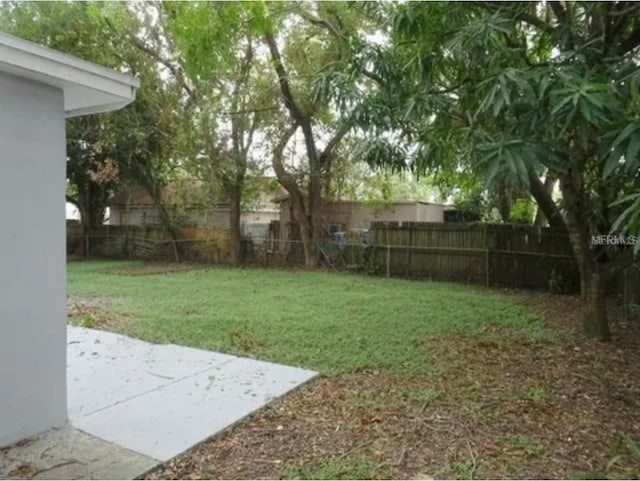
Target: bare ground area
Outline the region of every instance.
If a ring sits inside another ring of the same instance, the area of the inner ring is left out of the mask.
[[[142,263],[136,263],[134,264],[114,267],[107,270],[110,274],[127,275],[152,275],[159,274],[180,272],[206,268],[207,266],[203,264],[184,262],[179,263],[159,262],[146,262]]]
[[[118,314],[109,309],[109,300],[98,298],[84,298],[72,296],[67,298],[67,317],[70,324],[83,327],[98,329],[109,331],[117,331],[128,324],[133,319],[129,316]]]
[[[324,377],[274,403],[226,433],[208,441],[150,474],[147,479],[171,479],[230,478],[240,479],[283,478],[323,479],[394,478],[424,479],[439,478],[637,478],[640,474],[640,339],[637,325],[614,324],[615,337],[611,343],[582,340],[575,333],[580,301],[574,297],[504,291],[503,296],[523,302],[543,317],[551,335],[536,340],[487,324],[480,335],[470,337],[424,338],[419,344],[434,361],[422,377],[409,379],[381,371],[364,371],[336,377]]]

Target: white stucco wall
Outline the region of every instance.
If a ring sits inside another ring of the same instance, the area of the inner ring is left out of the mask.
[[[0,238],[0,410],[0,445],[5,445],[53,426],[60,426],[66,422],[65,219],[65,118],[62,91],[46,85],[0,73],[0,218],[4,227]]]
[[[386,206],[379,206],[379,207],[362,204],[355,204],[351,213],[350,224],[350,228],[355,229],[369,229],[372,221],[399,222],[407,221],[418,222],[444,222],[443,206],[435,204],[409,203],[397,203]]]
[[[444,222],[444,206],[441,204],[417,204],[418,213],[417,214],[417,222]]]

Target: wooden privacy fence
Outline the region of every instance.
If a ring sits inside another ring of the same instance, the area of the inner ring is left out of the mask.
[[[69,253],[81,254],[97,257],[175,261],[212,262],[225,262],[229,255],[229,238],[226,230],[208,226],[184,226],[182,230],[184,239],[173,240],[164,228],[151,226],[118,225],[114,226],[104,225],[92,227],[91,234],[76,241],[79,234],[74,228],[67,225],[67,244]],[[77,247],[71,252],[70,245],[77,246],[83,246],[80,253]]]
[[[480,283],[490,286],[503,286],[542,289],[553,289],[563,292],[576,292],[579,288],[579,273],[567,235],[562,231],[545,227],[504,224],[462,223],[419,223],[415,222],[393,223],[376,222],[372,226],[373,250],[372,263],[377,273],[392,276],[400,276]]]

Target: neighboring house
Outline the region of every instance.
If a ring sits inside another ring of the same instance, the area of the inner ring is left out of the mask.
[[[444,222],[444,205],[417,201],[413,202],[374,203],[351,201],[328,201],[323,199],[320,211],[321,223],[327,235],[334,232],[346,232],[351,235],[359,235],[370,229],[372,222]],[[281,241],[293,240],[299,238],[297,231],[297,224],[294,220],[292,209],[288,194],[282,188],[275,200],[280,205],[280,226],[278,236]]]
[[[225,229],[229,229],[229,222],[230,208],[228,203],[215,203],[207,204],[203,202],[187,201],[179,204],[175,202],[179,189],[175,184],[170,184],[163,189],[162,196],[169,215],[177,222],[183,225],[207,225]],[[151,197],[143,187],[133,187],[117,194],[110,202],[109,225],[160,225],[160,214]],[[266,187],[271,178],[259,178],[259,185],[265,188],[260,189],[248,208],[241,215],[241,223],[243,235],[258,238],[266,237],[269,224],[274,220],[279,220],[279,212],[278,207],[271,199],[272,195]],[[189,187],[193,192],[203,188],[201,182],[193,181]]]

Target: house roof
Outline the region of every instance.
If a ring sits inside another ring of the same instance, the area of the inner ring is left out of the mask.
[[[66,116],[70,117],[116,110],[125,106],[134,100],[136,90],[140,84],[137,78],[70,56],[2,32],[0,32],[0,72],[28,79],[53,86],[64,91],[64,107]]]

